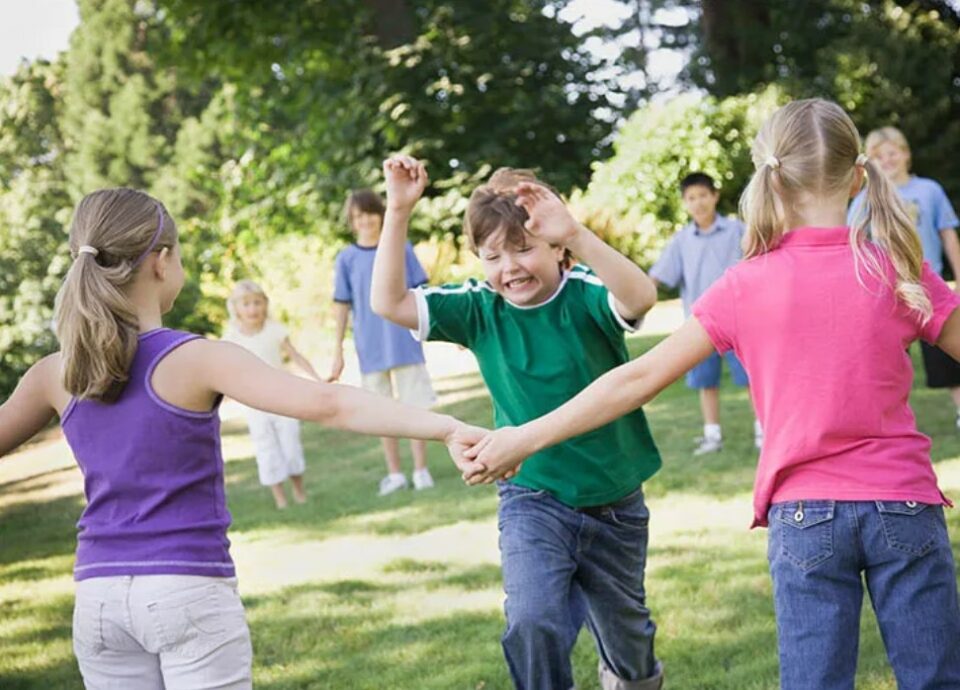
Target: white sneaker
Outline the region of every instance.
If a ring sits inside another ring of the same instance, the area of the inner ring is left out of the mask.
[[[414,488],[417,490],[429,489],[434,487],[434,481],[428,469],[424,468],[425,469],[415,470],[412,476],[413,484]]]
[[[408,482],[405,476],[401,473],[389,474],[380,481],[379,486],[379,496],[385,496],[394,492],[408,487]]]
[[[722,439],[701,437],[696,439],[698,446],[694,449],[693,454],[697,456],[721,451],[723,446]]]

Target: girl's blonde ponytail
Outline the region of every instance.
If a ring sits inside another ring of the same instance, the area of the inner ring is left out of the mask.
[[[125,291],[132,281],[140,265],[150,252],[162,248],[172,248],[176,242],[176,228],[160,203],[137,189],[103,189],[88,195],[77,206],[70,234],[70,246],[74,261],[56,298],[55,311],[56,332],[61,348],[62,374],[64,388],[74,397],[114,401],[122,391],[137,345],[139,326],[136,312]]]
[[[850,241],[858,272],[861,265],[881,280],[887,280],[875,251],[870,250],[870,241],[887,255],[895,271],[895,292],[899,300],[926,320],[932,313],[931,303],[920,282],[923,258],[921,245],[915,228],[892,186],[876,165],[860,155],[860,137],[851,119],[837,104],[819,98],[791,102],[772,115],[761,128],[753,145],[752,156],[757,169],[741,199],[741,209],[747,227],[744,239],[745,258],[751,258],[776,247],[783,235],[782,219],[778,211],[793,204],[845,195],[852,186],[857,165],[864,165],[868,182],[866,200],[850,230]]]
[[[920,282],[923,260],[922,246],[914,224],[893,186],[876,164],[867,158],[863,164],[867,177],[867,182],[865,198],[851,228],[851,234],[861,246],[868,237],[888,255],[896,274],[895,290],[898,298],[911,309],[919,313],[925,323],[932,314],[932,304]]]

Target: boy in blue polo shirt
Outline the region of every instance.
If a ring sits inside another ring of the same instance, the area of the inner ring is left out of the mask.
[[[658,284],[679,289],[685,316],[689,317],[692,304],[730,267],[742,258],[741,240],[745,229],[739,220],[719,215],[716,210],[720,195],[712,178],[703,172],[693,172],[679,183],[684,207],[692,220],[671,239],[660,258],[650,270],[648,275]],[[719,387],[722,360],[720,354],[714,353],[708,359],[688,372],[686,379],[688,387],[699,390],[700,403],[704,422],[704,432],[694,451],[695,455],[720,451],[722,447],[722,433],[720,421]],[[725,355],[735,385],[748,386],[748,375],[732,351]],[[755,445],[759,449],[762,443],[762,431],[759,422],[755,421]]]
[[[436,399],[427,370],[421,344],[406,331],[374,314],[370,306],[370,292],[375,254],[380,237],[385,209],[382,198],[372,190],[362,189],[351,192],[346,205],[346,216],[357,241],[343,249],[336,257],[334,298],[335,304],[336,330],[334,361],[329,382],[337,381],[344,367],[343,344],[349,313],[353,313],[355,346],[358,356],[364,389],[422,408],[433,407]],[[383,496],[408,486],[408,482],[401,470],[398,439],[382,438],[388,473],[380,482],[379,494]],[[426,441],[410,440],[414,462],[413,483],[415,490],[431,488],[434,484],[427,466]],[[405,247],[405,262],[408,287],[413,288],[427,283],[427,276],[408,241]]]

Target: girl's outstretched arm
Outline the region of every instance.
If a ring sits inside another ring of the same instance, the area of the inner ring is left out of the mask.
[[[464,472],[470,468],[462,456],[463,451],[483,437],[485,430],[467,425],[452,417],[414,407],[353,387],[308,380],[272,367],[239,346],[219,341],[197,340],[186,344],[171,353],[168,358],[178,357],[177,367],[167,369],[194,386],[202,386],[211,397],[222,394],[250,407],[285,416],[318,422],[329,427],[371,435],[441,441],[446,444],[457,466]]]
[[[65,392],[61,392],[63,401],[57,401],[54,389],[58,386],[59,364],[59,354],[53,354],[42,359],[31,367],[23,377],[10,397],[0,407],[0,456],[8,454],[42,430],[58,411],[57,403],[67,401],[69,397]]]
[[[476,464],[463,476],[470,484],[489,483],[514,469],[529,456],[570,438],[598,428],[638,408],[655,397],[659,392],[713,352],[714,347],[702,325],[692,316],[679,329],[644,355],[604,374],[565,404],[552,412],[518,427],[505,427],[491,433],[467,453],[467,457],[476,459]]]
[[[960,308],[953,311],[944,323],[941,329],[940,336],[935,344],[942,349],[954,359],[960,362]],[[960,281],[958,281],[958,288],[960,288]]]

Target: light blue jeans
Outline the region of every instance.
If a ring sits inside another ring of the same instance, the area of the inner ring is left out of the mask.
[[[513,681],[518,690],[566,690],[574,685],[570,655],[584,619],[595,638],[602,664],[623,682],[618,688],[647,687],[643,682],[658,672],[654,651],[655,626],[645,602],[644,583],[649,514],[640,489],[618,502],[607,506],[578,510],[559,502],[551,494],[501,482],[499,512],[500,545],[504,583],[507,626],[501,642]]]
[[[955,567],[942,507],[911,502],[808,500],[775,504],[770,508],[768,552],[776,608],[782,690],[854,690],[863,589],[866,584],[899,690],[955,690],[960,688],[960,618]]]

